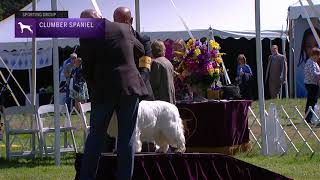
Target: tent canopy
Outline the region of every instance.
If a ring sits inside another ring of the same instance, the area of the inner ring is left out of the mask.
[[[319,17],[316,13],[320,13],[320,5],[315,5],[315,11],[312,10],[312,7],[308,6],[303,6],[305,7],[299,6],[290,6],[288,10],[288,17],[290,20],[297,19],[300,17],[305,18],[303,19],[307,18],[305,12],[306,9],[308,15],[310,18]]]
[[[201,37],[207,37],[209,34],[208,27],[212,26],[214,35],[223,38],[231,37],[236,38],[244,37],[250,39],[255,37],[254,27],[254,1],[249,0],[235,1],[233,0],[221,1],[200,0],[196,2],[189,0],[174,0],[175,4],[178,9],[174,9],[169,0],[161,1],[154,1],[140,0],[141,22],[141,30],[147,34],[153,39],[181,38],[185,39],[189,38],[177,14],[178,13],[184,18],[190,29],[197,29],[201,28],[203,30],[194,30],[194,36],[198,38]],[[293,4],[296,0],[270,0],[262,2],[261,20],[262,30],[277,30],[275,31],[262,31],[262,38],[268,37],[272,39],[283,36],[282,31],[286,30],[287,9],[289,5]],[[0,42],[0,50],[24,49],[31,46],[31,38],[14,38],[14,14],[8,18],[0,22],[1,35]],[[58,4],[58,10],[63,10],[68,11],[69,17],[73,18],[77,18],[84,9],[94,9],[91,0],[57,0]],[[130,7],[134,16],[134,1],[120,0],[115,1],[107,0],[97,0],[99,6],[104,16],[108,19],[112,20],[112,14],[115,9],[120,6],[125,6]],[[78,44],[77,38],[70,38],[68,39],[59,39],[59,47],[74,46]],[[37,6],[37,10],[51,10],[51,0],[38,0]],[[38,47],[46,48],[52,46],[51,39],[38,39]],[[32,10],[32,5],[30,4],[21,10]],[[246,8],[238,8],[240,7],[248,7]]]

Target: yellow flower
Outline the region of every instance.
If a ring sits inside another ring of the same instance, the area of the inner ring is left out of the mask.
[[[201,53],[201,51],[198,46],[194,51],[194,54],[197,58]]]
[[[208,72],[211,77],[214,73],[215,71],[213,68],[210,68],[209,70],[208,68]]]
[[[211,48],[216,49],[220,49],[220,47],[219,43],[218,43],[215,41],[214,40],[210,40],[209,43]]]
[[[214,69],[214,73],[219,74],[220,73],[220,69],[219,68],[215,68],[217,69]]]
[[[215,61],[219,64],[220,64],[224,61],[223,60],[221,57],[217,57],[216,59],[215,57]]]
[[[195,39],[192,38],[188,40],[190,41],[187,42],[187,45],[189,49],[193,46]]]
[[[174,54],[180,56],[184,56],[185,54],[185,52],[178,51],[174,51]]]

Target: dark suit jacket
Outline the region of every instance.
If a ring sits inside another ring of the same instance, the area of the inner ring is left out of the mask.
[[[142,100],[146,100],[150,101],[155,100],[154,96],[150,82],[150,70],[147,70],[149,69],[139,67],[139,58],[136,57],[135,60],[137,67],[144,82],[148,91],[148,95],[140,99]],[[143,35],[131,28],[132,31],[136,39],[143,45],[145,52],[145,54],[143,55],[151,57],[152,56],[151,49],[151,41],[149,36]]]
[[[133,33],[136,38],[137,39],[141,42],[143,46],[145,51],[145,55],[150,57],[152,56],[151,47],[151,41],[149,36],[140,34],[140,33],[136,31],[132,28]]]
[[[134,60],[134,56],[140,56],[144,55],[144,49],[141,43],[136,39],[131,31],[130,26],[126,24],[117,23],[106,20],[105,29],[105,39],[80,39],[81,54],[83,62],[82,64],[84,76],[89,86],[91,102],[102,103],[117,100],[123,95],[131,95],[144,96],[148,94],[147,90],[136,66]]]

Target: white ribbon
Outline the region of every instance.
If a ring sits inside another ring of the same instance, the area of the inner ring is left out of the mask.
[[[32,104],[30,100],[23,89],[20,85],[16,79],[13,75],[9,68],[8,67],[5,63],[3,59],[2,59],[0,55],[0,60],[3,64],[4,66],[7,70],[13,79],[16,83],[18,87],[26,98],[27,101],[31,104]]]
[[[180,14],[176,6],[175,7],[175,2],[174,4],[173,0],[170,0],[173,6],[174,7],[179,18],[182,22],[188,33],[190,37],[190,38],[194,39],[194,37],[191,32],[183,18]]]
[[[316,40],[318,45],[319,48],[320,46],[320,40],[316,30],[315,29],[315,28],[312,23],[310,19],[310,17],[306,9],[303,5],[301,0],[299,0],[300,4],[304,11],[304,13],[307,19],[307,21],[309,25]]]
[[[96,1],[97,0],[91,0],[92,4],[93,4],[94,8],[99,15],[102,16],[102,14],[98,5]]]
[[[313,2],[311,1],[313,0],[306,0],[311,8],[312,11],[316,13],[315,14],[319,17],[320,17],[320,11],[315,7]]]

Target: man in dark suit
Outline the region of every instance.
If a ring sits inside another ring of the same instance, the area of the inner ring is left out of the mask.
[[[132,25],[133,21],[133,17],[131,15],[130,9],[126,7],[118,7],[114,12],[113,17],[115,22],[128,24],[131,26],[131,30],[136,38],[143,45],[145,52],[145,56],[141,57],[135,57],[135,61],[138,69],[139,69],[140,74],[143,79],[146,86],[148,90],[148,96],[144,97],[143,100],[154,100],[154,96],[153,93],[149,79],[150,79],[151,62],[151,54],[152,56],[151,49],[151,44],[150,37],[145,35],[142,35],[138,32],[133,29]]]
[[[134,56],[142,56],[144,52],[143,46],[134,36],[129,25],[119,23],[111,22],[105,19],[105,39],[80,39],[81,55],[83,59],[83,71],[90,90],[91,105],[90,132],[87,138],[80,174],[81,179],[94,179],[96,171],[99,156],[103,149],[107,128],[114,110],[117,112],[118,120],[118,133],[117,156],[118,164],[117,179],[122,180],[127,180],[131,178],[133,170],[134,153],[133,146],[134,135],[133,135],[136,123],[139,101],[139,97],[147,95],[147,90],[137,69],[134,60]],[[82,18],[102,18],[93,10],[86,10],[80,14]]]

